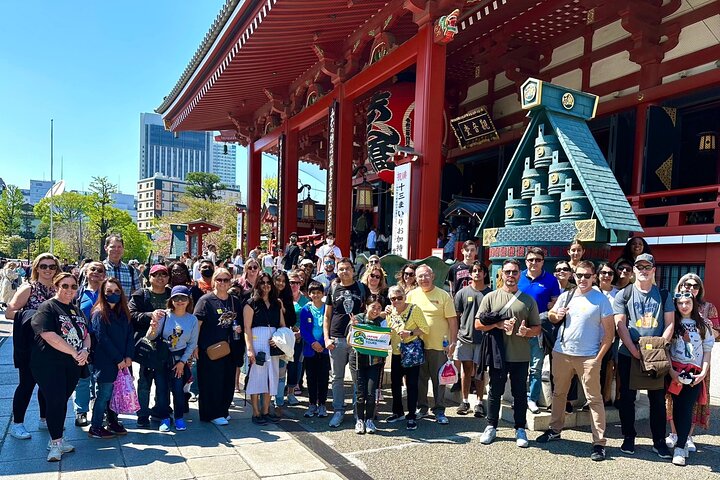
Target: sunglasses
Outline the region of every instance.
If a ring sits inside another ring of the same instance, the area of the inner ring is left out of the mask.
[[[78,288],[79,288],[77,284],[60,284],[59,287],[64,290],[70,289],[74,290],[78,290]]]
[[[630,272],[632,271],[632,267],[630,266],[619,266],[617,269],[618,271],[623,272]]]
[[[635,265],[635,268],[639,271],[649,271],[653,269],[655,267],[652,265]]]
[[[544,259],[540,258],[528,258],[527,257],[526,262],[533,263],[539,263],[544,261]]]
[[[402,296],[393,296],[395,297],[390,297],[390,300],[394,302],[396,301],[400,301],[404,299],[404,297]]]
[[[295,281],[289,281],[290,285],[301,285],[302,283],[303,282]]]
[[[258,282],[258,285],[262,286],[265,285],[271,286],[273,284],[269,281],[262,281]]]
[[[324,264],[327,265],[335,265],[335,262],[331,261],[325,261]]]
[[[683,287],[689,289],[699,289],[699,284],[686,282],[682,284]]]
[[[563,272],[570,272],[571,270],[571,268],[567,267],[559,267],[561,268],[556,268],[555,271],[556,273]]]
[[[90,271],[88,272],[105,273],[105,269],[97,267],[90,267],[88,270]]]
[[[403,275],[406,276],[414,277],[415,275],[415,273],[413,272],[403,272]]]
[[[515,276],[520,274],[519,270],[503,270],[502,273],[507,276]]]
[[[38,269],[43,270],[57,270],[57,265],[55,264],[39,264],[38,267]]]
[[[246,268],[245,266],[246,270],[256,270],[260,267],[256,266],[247,266]]]
[[[156,272],[151,275],[153,277],[167,277],[169,276],[168,273],[164,272]]]
[[[594,275],[590,273],[575,273],[575,276],[579,279],[583,278],[585,279],[589,279]]]
[[[174,302],[188,302],[189,300],[187,296],[183,295],[178,295],[170,299]]]
[[[228,283],[232,280],[229,278],[224,277],[222,278],[217,278],[216,277],[215,282],[224,283]]]
[[[602,275],[612,276],[614,272],[610,271],[600,271],[599,274]]]
[[[380,279],[383,278],[379,275],[374,274],[370,274],[369,277],[375,279]]]
[[[686,298],[692,298],[693,296],[691,293],[687,292],[678,292],[680,293],[675,293],[674,296],[675,299]]]

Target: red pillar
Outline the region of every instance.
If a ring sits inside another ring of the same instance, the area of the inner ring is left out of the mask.
[[[248,252],[260,244],[260,226],[261,204],[261,186],[262,182],[261,173],[262,168],[261,161],[261,151],[255,151],[253,142],[248,145],[248,191],[247,195],[248,201],[248,208],[247,219],[248,223],[247,232],[247,250]]]
[[[284,178],[282,182],[283,188],[283,192],[280,193],[281,197],[283,215],[279,220],[281,224],[280,230],[284,238],[278,238],[277,245],[283,249],[289,239],[289,235],[297,230],[298,178],[298,131],[290,129],[286,121],[286,130],[284,143],[285,155],[282,174]]]
[[[340,86],[338,113],[338,120],[337,161],[335,173],[336,184],[334,200],[335,222],[333,229],[336,236],[336,243],[345,257],[350,255],[350,239],[352,227],[352,204],[353,136],[354,117],[352,100],[346,99],[344,93],[344,87]]]
[[[436,246],[440,208],[441,185],[443,162],[441,152],[444,123],[443,117],[445,81],[446,47],[433,42],[433,25],[430,21],[420,27],[418,34],[418,46],[415,93],[415,109],[413,129],[414,145],[415,151],[420,154],[420,158],[413,166],[412,186],[413,198],[410,214],[411,218],[409,256],[415,259],[424,258],[431,255],[431,249]]]

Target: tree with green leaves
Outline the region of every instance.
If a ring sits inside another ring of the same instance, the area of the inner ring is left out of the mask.
[[[9,236],[18,234],[22,223],[22,209],[24,202],[24,198],[20,189],[14,185],[7,185],[0,196],[0,236]]]
[[[201,172],[192,172],[187,174],[185,179],[188,184],[186,188],[186,194],[191,197],[211,201],[216,201],[220,198],[216,193],[228,187],[220,181],[220,177],[216,174]]]
[[[107,236],[113,226],[113,221],[111,209],[114,203],[113,194],[117,193],[117,186],[111,183],[107,177],[92,177],[92,181],[89,186],[90,193],[89,195],[90,207],[88,214],[92,226],[97,232],[99,238],[100,252],[100,258],[104,259],[106,255],[104,248],[104,243]]]

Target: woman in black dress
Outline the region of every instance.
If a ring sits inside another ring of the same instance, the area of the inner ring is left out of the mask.
[[[199,321],[199,331],[197,361],[199,396],[199,415],[201,421],[209,421],[217,425],[227,425],[230,405],[234,397],[235,363],[231,354],[212,360],[207,356],[207,349],[220,342],[232,343],[233,333],[238,334],[242,333],[241,311],[241,307],[235,297],[228,293],[233,276],[226,268],[217,268],[212,277],[213,290],[200,298],[193,312]]]

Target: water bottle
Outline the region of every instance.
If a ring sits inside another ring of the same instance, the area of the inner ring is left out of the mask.
[[[236,328],[240,325],[237,319],[233,320],[233,340],[236,341],[240,340],[242,338],[242,334],[237,332],[236,329]]]
[[[447,336],[446,334],[443,338],[443,348],[446,352],[448,350],[449,346],[449,341]]]

